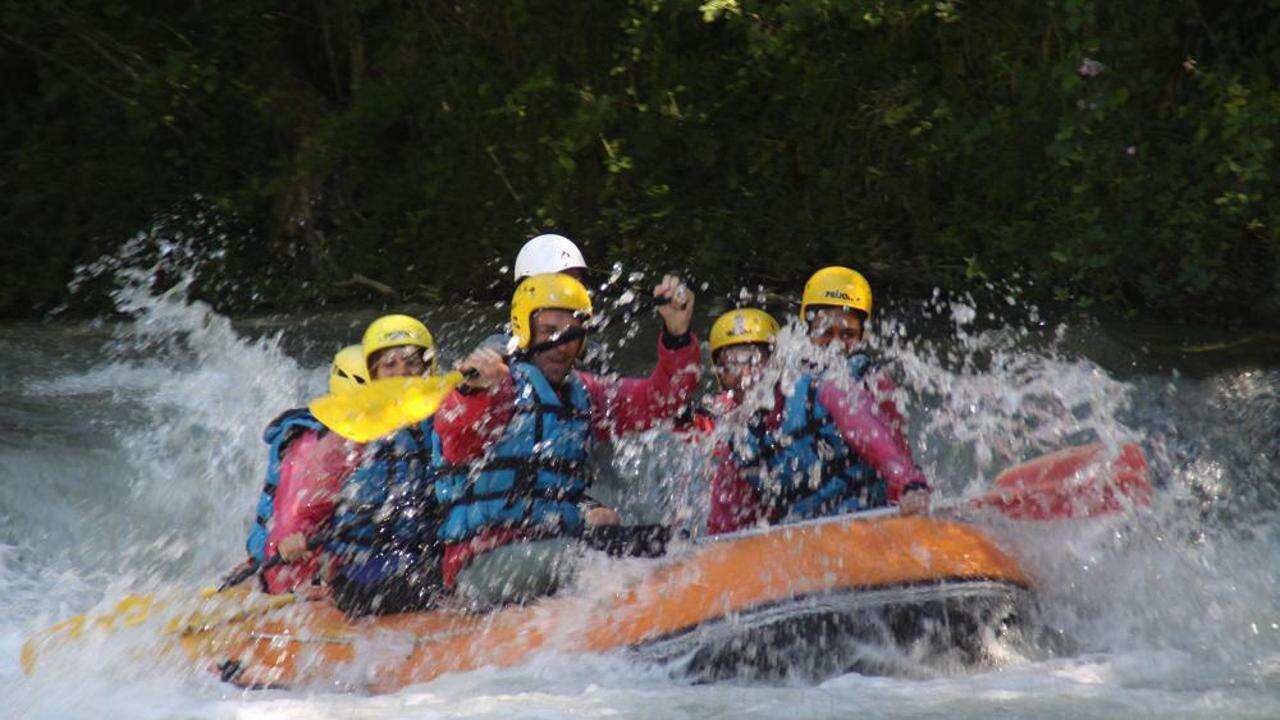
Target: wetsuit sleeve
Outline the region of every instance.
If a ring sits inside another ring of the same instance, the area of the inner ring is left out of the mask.
[[[898,441],[906,448],[906,443],[904,431],[905,421],[893,398],[898,386],[887,372],[878,371],[868,381],[874,389],[872,394],[876,401],[876,408],[881,417],[888,423],[898,437]]]
[[[514,383],[509,374],[498,387],[486,392],[464,392],[460,389],[453,390],[441,404],[435,416],[435,429],[440,439],[443,458],[449,464],[460,464],[470,462],[480,457],[498,429],[505,427],[514,413]]]
[[[929,490],[929,486],[921,470],[914,460],[901,428],[901,417],[891,399],[880,393],[874,393],[863,383],[852,389],[841,388],[836,382],[827,382],[820,391],[817,399],[831,414],[845,442],[877,471],[887,484],[887,496],[890,503],[896,503],[904,492],[915,489]],[[888,401],[890,412],[886,412],[883,405]],[[877,381],[877,391],[883,386]]]
[[[314,430],[308,430],[288,444],[282,454],[280,480],[276,488],[274,501],[275,505],[268,545],[272,548],[280,539],[301,532],[306,534],[313,529],[312,517],[318,513],[312,506],[328,502],[331,510],[332,497],[325,491],[329,489],[322,456],[325,452],[325,440],[333,434],[322,436]]]
[[[711,480],[710,497],[710,507],[707,522],[707,531],[711,534],[732,532],[756,524],[762,516],[762,510],[755,489],[741,476],[741,472],[727,447],[718,447],[715,454],[715,469]]]
[[[688,334],[669,343],[664,332],[658,343],[658,361],[652,373],[647,378],[627,378],[611,380],[584,372],[580,375],[591,397],[593,426],[599,435],[609,437],[648,429],[658,422],[674,417],[687,403],[697,385],[701,369],[701,352],[696,337]]]

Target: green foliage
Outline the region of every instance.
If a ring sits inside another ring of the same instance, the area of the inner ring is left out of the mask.
[[[274,3],[40,0],[0,11],[0,68],[24,81],[9,96],[1,128],[6,156],[0,211],[13,242],[0,246],[0,314],[26,314],[60,300],[70,267],[110,248],[198,194],[247,229],[208,274],[240,281],[204,284],[224,306],[285,305],[350,295],[359,275],[419,296],[505,293],[496,271],[526,236],[552,228],[568,233],[601,265],[615,260],[684,269],[725,289],[746,285],[795,288],[814,267],[840,262],[864,269],[876,285],[903,289],[988,282],[1019,272],[1036,293],[1089,307],[1240,318],[1280,293],[1280,88],[1280,3],[1063,0],[993,4],[896,0],[621,0],[617,2],[316,0]]]

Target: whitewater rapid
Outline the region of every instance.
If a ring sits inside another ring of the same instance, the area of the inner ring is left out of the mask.
[[[538,655],[518,667],[453,675],[386,696],[352,695],[321,687],[295,691],[241,691],[199,669],[153,660],[144,634],[126,632],[90,641],[28,679],[17,666],[22,639],[55,621],[140,591],[202,585],[237,563],[266,460],[259,434],[269,418],[321,391],[326,357],[353,338],[375,312],[325,313],[234,322],[187,298],[180,287],[160,298],[127,283],[117,300],[132,321],[0,325],[0,718],[528,718],[1023,717],[1280,718],[1280,523],[1277,515],[1280,418],[1280,357],[1236,358],[1179,367],[1135,350],[1131,337],[1093,325],[1055,327],[1033,318],[1011,324],[982,323],[975,304],[938,303],[923,317],[906,313],[881,325],[880,353],[893,360],[911,410],[911,435],[922,464],[947,497],[975,491],[1001,467],[1068,443],[1092,439],[1141,442],[1148,451],[1160,493],[1153,507],[1128,516],[1049,523],[994,522],[989,529],[1037,581],[1044,624],[1062,639],[1050,653],[1007,656],[985,669],[940,669],[897,658],[907,671],[896,677],[839,676],[816,685],[802,682],[697,685],[625,656]],[[493,328],[493,312],[429,307],[425,317],[453,358]],[[659,515],[697,522],[698,484],[684,481],[621,491]],[[646,439],[621,446],[612,458],[619,475],[639,480],[652,472]],[[635,370],[649,362],[649,336],[616,348],[619,366]]]

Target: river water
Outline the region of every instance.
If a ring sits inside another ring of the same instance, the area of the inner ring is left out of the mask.
[[[28,679],[17,666],[22,639],[58,620],[135,592],[173,586],[196,588],[237,563],[266,460],[260,433],[267,420],[321,391],[327,359],[378,313],[368,310],[231,320],[186,299],[181,288],[156,298],[125,279],[116,300],[133,321],[24,323],[0,326],[0,716],[31,718],[527,718],[1020,717],[1280,718],[1280,348],[1272,338],[1181,326],[1046,322],[1011,297],[988,302],[931,300],[898,304],[877,323],[876,350],[894,368],[909,406],[912,443],[941,497],[976,492],[1003,467],[1073,442],[1143,443],[1159,490],[1153,506],[1124,516],[1047,523],[991,521],[990,530],[1036,579],[1044,624],[1067,641],[1039,652],[1008,654],[982,669],[917,665],[902,657],[898,677],[846,675],[819,682],[695,684],[629,657],[542,654],[517,667],[457,674],[381,697],[325,689],[241,691],[182,664],[156,663],[129,633],[87,641]],[[651,436],[623,446],[612,460],[628,489],[613,493],[635,520],[650,516],[696,523],[702,497],[687,472],[657,482],[652,467],[670,445]],[[466,305],[420,309],[451,360],[494,328],[500,310]],[[652,320],[642,319],[637,337],[624,337],[617,322],[604,341],[619,368],[641,370],[652,358]]]

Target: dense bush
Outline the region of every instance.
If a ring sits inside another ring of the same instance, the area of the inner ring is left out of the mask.
[[[205,292],[232,309],[343,297],[385,283],[406,296],[494,292],[496,265],[534,231],[555,228],[582,241],[589,257],[683,268],[719,286],[795,286],[814,267],[839,261],[862,268],[879,286],[951,287],[1018,274],[1035,292],[1084,306],[1261,320],[1280,294],[1280,2],[1113,1],[691,0],[436,2],[426,0],[162,1],[36,0],[0,9],[0,64],[7,78],[0,208],[7,238],[0,248],[0,313],[23,316],[61,300],[70,269],[194,202],[223,214],[234,229],[206,271]]]

